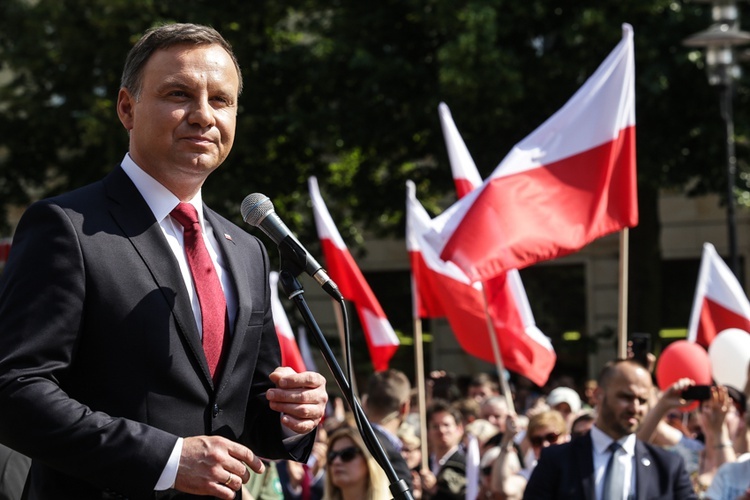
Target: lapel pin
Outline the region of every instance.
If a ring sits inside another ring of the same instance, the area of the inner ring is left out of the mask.
[[[231,241],[233,241],[232,237],[228,233],[224,233],[224,237],[228,240]]]
[[[650,466],[651,462],[648,458],[641,458],[641,462],[643,466],[647,467]]]

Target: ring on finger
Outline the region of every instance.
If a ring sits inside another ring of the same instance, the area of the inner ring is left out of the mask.
[[[227,480],[223,483],[224,486],[228,486],[232,479],[232,473],[229,473],[228,476]]]

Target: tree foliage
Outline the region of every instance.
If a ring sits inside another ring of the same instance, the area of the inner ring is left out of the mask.
[[[651,222],[634,235],[636,247],[642,241],[643,254],[658,259],[658,222],[654,192],[665,187],[694,192],[724,191],[723,133],[716,94],[701,71],[701,54],[681,46],[681,39],[708,27],[710,17],[707,5],[669,0],[600,0],[592,3],[557,0],[388,0],[373,2],[343,0],[276,2],[265,0],[184,1],[122,0],[3,0],[0,9],[0,129],[0,195],[8,203],[19,204],[98,179],[120,160],[127,146],[126,134],[116,118],[115,103],[124,56],[137,38],[152,24],[171,21],[206,23],[221,31],[235,47],[245,78],[235,147],[226,164],[209,179],[204,198],[237,220],[240,201],[250,192],[263,192],[273,199],[277,210],[304,239],[314,242],[306,179],[315,174],[344,237],[352,246],[362,241],[362,227],[375,234],[403,234],[404,180],[415,180],[420,198],[436,213],[453,200],[452,183],[437,112],[438,102],[447,102],[482,174],[487,176],[516,142],[530,133],[570,97],[621,38],[621,24],[626,21],[634,26],[636,50],[639,184],[643,195],[642,218]],[[741,171],[747,154],[748,92],[743,80],[739,86],[735,109]]]

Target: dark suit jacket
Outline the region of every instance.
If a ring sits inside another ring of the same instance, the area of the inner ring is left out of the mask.
[[[374,433],[393,468],[398,478],[404,480],[410,491],[413,491],[413,486],[411,472],[405,460],[401,454],[400,450],[398,450],[380,428],[373,426]]]
[[[435,493],[427,497],[431,500],[464,500],[466,495],[466,488],[467,484],[466,477],[466,457],[463,451],[460,449],[448,458],[448,459],[441,467],[436,477],[436,488]]]
[[[548,447],[544,449],[526,487],[524,500],[570,499],[595,500],[595,486],[592,445],[590,433],[568,443]],[[696,498],[681,457],[670,452],[637,440],[635,448],[636,500],[667,499],[683,500]]]
[[[33,458],[26,494],[28,499],[67,498],[78,500],[123,497],[135,498],[190,498],[172,491],[156,494],[152,491],[179,436],[220,435],[244,444],[264,458],[291,458],[283,445],[279,414],[269,408],[264,392],[273,385],[267,375],[280,364],[280,352],[271,316],[267,254],[258,239],[206,208],[205,219],[213,228],[232,278],[240,304],[224,358],[224,368],[215,386],[211,379],[180,269],[148,205],[120,166],[102,181],[29,207],[19,224],[7,265],[0,279],[0,441]],[[293,457],[304,461],[313,441],[306,438]]]

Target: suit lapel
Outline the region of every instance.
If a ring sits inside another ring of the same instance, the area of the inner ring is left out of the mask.
[[[194,321],[192,308],[179,267],[166,240],[149,207],[135,186],[119,165],[111,174],[104,179],[105,190],[111,202],[109,208],[111,215],[141,257],[149,273],[154,280],[170,306],[179,332],[185,339],[193,356],[202,368],[204,377],[210,385],[211,379],[197,328]]]
[[[634,470],[636,482],[637,499],[647,499],[648,485],[653,484],[659,484],[658,479],[655,475],[655,470],[653,466],[653,460],[649,451],[641,441],[637,439],[635,449],[635,466]]]

